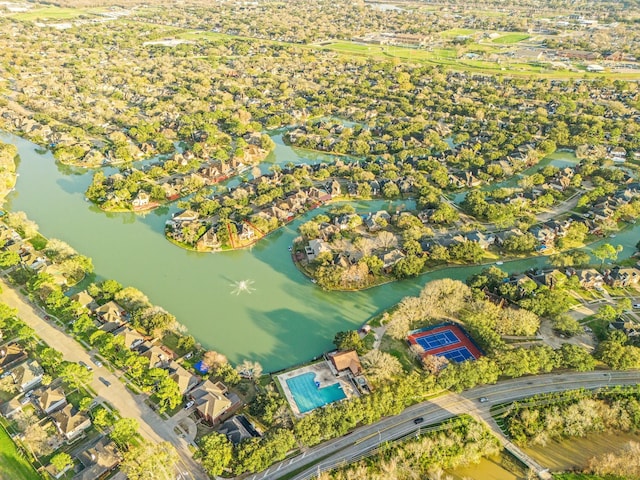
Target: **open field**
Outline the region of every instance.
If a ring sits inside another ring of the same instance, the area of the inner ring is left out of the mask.
[[[0,478],[4,479],[37,480],[41,480],[40,476],[26,459],[22,457],[15,444],[1,425],[0,427]]]
[[[530,38],[529,34],[521,33],[510,33],[499,37],[493,40],[493,43],[500,44],[514,44]]]
[[[49,7],[41,8],[31,10],[26,12],[18,13],[12,16],[15,20],[28,21],[47,19],[52,20],[65,20],[79,17],[83,15],[91,16],[100,12],[100,9],[79,9],[71,8]]]

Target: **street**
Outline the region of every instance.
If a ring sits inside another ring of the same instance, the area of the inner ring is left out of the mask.
[[[113,374],[104,366],[98,367],[92,360],[88,352],[75,340],[59,329],[57,325],[48,322],[42,318],[43,313],[31,304],[11,286],[2,280],[1,284],[2,290],[0,300],[9,306],[18,310],[18,317],[35,330],[36,334],[49,345],[62,353],[64,360],[76,363],[82,361],[86,364],[92,366],[94,374],[91,386],[98,395],[98,402],[106,401],[120,412],[122,416],[136,419],[139,424],[139,432],[146,440],[156,443],[163,441],[169,441],[175,448],[179,455],[179,462],[177,467],[182,474],[183,480],[205,480],[209,478],[191,456],[187,442],[175,433],[176,422],[171,419],[167,420],[163,419],[144,403],[145,395],[137,395],[132,392]],[[100,380],[100,376],[109,382],[109,387]]]

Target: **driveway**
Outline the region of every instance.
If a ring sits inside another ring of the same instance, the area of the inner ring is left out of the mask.
[[[188,448],[188,443],[174,431],[176,424],[172,419],[165,421],[143,402],[146,396],[134,394],[113,374],[105,367],[97,367],[86,350],[75,340],[62,331],[58,326],[48,322],[42,318],[43,313],[6,282],[0,281],[1,292],[0,300],[9,306],[18,310],[18,317],[35,330],[36,334],[54,348],[62,353],[64,360],[75,362],[83,361],[88,365],[92,365],[94,374],[91,386],[98,395],[98,401],[106,401],[121,413],[123,417],[135,418],[139,424],[139,432],[146,440],[156,443],[163,441],[168,441],[175,447],[180,457],[178,467],[183,475],[187,472],[186,479],[204,480],[209,479],[197,462],[194,461]],[[111,384],[108,386],[98,379],[102,377]]]

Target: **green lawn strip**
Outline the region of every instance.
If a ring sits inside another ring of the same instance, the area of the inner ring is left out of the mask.
[[[16,445],[6,431],[3,426],[0,426],[0,478],[6,479],[27,480],[41,480],[42,478],[26,458],[24,454],[19,451]]]
[[[530,38],[529,34],[523,33],[510,33],[499,37],[493,40],[493,43],[502,44],[513,44]]]
[[[417,366],[416,362],[409,352],[408,345],[404,341],[395,339],[386,334],[381,340],[380,349],[381,351],[389,353],[398,359],[402,365],[403,369],[408,372],[414,370]]]
[[[25,12],[18,13],[12,16],[12,18],[22,21],[29,21],[41,19],[62,20],[74,18],[84,15],[95,15],[89,10],[71,8],[49,7],[36,9]]]

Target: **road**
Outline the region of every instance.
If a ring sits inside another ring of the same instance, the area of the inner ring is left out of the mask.
[[[251,480],[270,480],[279,478],[314,462],[319,462],[295,475],[291,480],[300,480],[312,478],[317,472],[326,470],[359,457],[384,442],[391,441],[416,431],[420,427],[424,427],[467,412],[488,422],[491,417],[489,411],[492,405],[508,402],[542,393],[547,393],[584,388],[590,389],[618,385],[632,385],[640,383],[640,372],[599,372],[575,372],[559,374],[550,374],[511,380],[492,385],[478,387],[460,394],[447,394],[408,408],[399,415],[384,419],[374,424],[362,427],[343,437],[326,442],[297,456],[274,465],[268,469],[247,478]],[[423,417],[425,421],[419,425],[414,424],[413,419]],[[489,401],[479,402],[480,397],[486,397]]]
[[[36,334],[49,345],[62,353],[64,360],[75,362],[82,361],[88,365],[92,365],[94,374],[91,386],[98,395],[98,402],[106,401],[121,413],[123,417],[135,418],[139,424],[139,432],[146,440],[156,443],[164,441],[170,442],[177,449],[179,460],[177,467],[184,480],[205,480],[209,478],[203,471],[198,463],[193,460],[187,442],[174,431],[175,422],[171,420],[166,421],[157,414],[144,402],[145,396],[134,394],[112,373],[105,367],[97,367],[93,362],[88,352],[76,341],[61,330],[58,326],[48,322],[42,317],[43,313],[26,300],[21,294],[1,280],[2,293],[0,293],[0,301],[18,310],[18,317],[35,330]],[[100,376],[110,382],[110,386],[106,385],[99,380]]]

